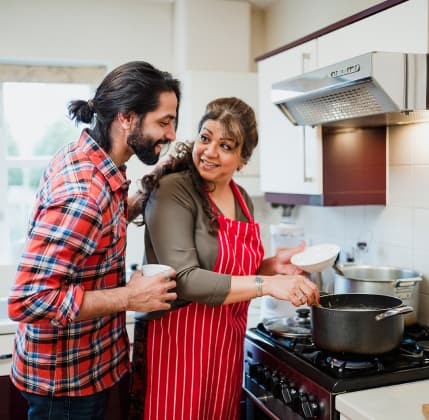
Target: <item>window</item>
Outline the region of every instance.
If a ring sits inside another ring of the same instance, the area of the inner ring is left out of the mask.
[[[35,202],[35,195],[41,175],[54,153],[63,145],[77,140],[83,127],[77,127],[67,116],[67,103],[73,99],[91,99],[94,89],[105,73],[105,67],[36,66],[4,64],[0,64],[0,233],[0,264],[16,264],[22,252],[29,218]]]

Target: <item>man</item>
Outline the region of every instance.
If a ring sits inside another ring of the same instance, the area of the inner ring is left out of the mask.
[[[167,281],[163,275],[143,278],[140,270],[134,273],[129,282],[125,283],[125,260],[128,184],[124,163],[134,154],[147,165],[157,163],[162,145],[174,141],[180,95],[179,82],[168,73],[162,72],[145,62],[130,62],[115,69],[104,78],[91,101],[76,100],[69,104],[69,114],[77,122],[92,123],[91,128],[83,131],[79,140],[61,150],[56,154],[42,177],[24,251],[9,299],[9,317],[19,322],[10,378],[29,403],[29,419],[103,419],[106,390],[120,380],[129,370],[129,344],[125,326],[125,310],[144,312],[171,308],[167,302],[176,299],[176,294],[168,291],[175,287],[175,281]],[[175,276],[172,270],[167,276]]]

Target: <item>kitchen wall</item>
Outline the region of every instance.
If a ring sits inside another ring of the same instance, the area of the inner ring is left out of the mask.
[[[265,31],[266,52],[287,44],[356,13],[360,12],[381,2],[380,0],[323,0],[323,2],[316,2],[313,0],[275,0],[265,12],[265,17],[266,33]]]
[[[139,1],[127,0],[120,2],[113,0],[95,0],[91,1],[75,0],[71,2],[48,0],[34,2],[22,0],[14,1],[1,0],[0,5],[0,36],[2,40],[0,44],[0,57],[2,61],[42,62],[51,61],[57,63],[76,63],[85,62],[106,64],[110,69],[129,60],[145,59],[162,68],[173,69],[172,43],[173,35],[173,3],[158,1]]]

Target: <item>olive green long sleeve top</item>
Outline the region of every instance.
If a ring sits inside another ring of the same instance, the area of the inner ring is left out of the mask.
[[[176,278],[178,299],[174,304],[175,309],[192,301],[214,306],[221,305],[230,291],[231,283],[231,275],[222,274],[212,271],[216,263],[218,252],[218,246],[217,235],[208,233],[209,221],[203,210],[201,199],[194,187],[188,171],[184,171],[167,175],[161,178],[159,188],[153,191],[147,204],[145,214],[145,253],[144,262],[165,264],[174,268],[177,274]],[[235,198],[236,220],[247,221],[239,203]],[[253,205],[249,196],[243,189],[239,187],[251,214],[253,214]]]

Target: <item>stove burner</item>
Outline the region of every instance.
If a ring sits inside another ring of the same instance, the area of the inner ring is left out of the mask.
[[[377,366],[377,360],[359,360],[353,361],[355,360],[345,360],[334,357],[328,356],[326,360],[332,368],[337,368],[341,370],[366,370],[374,368]]]
[[[420,360],[424,357],[424,350],[422,346],[421,347],[420,342],[416,343],[414,340],[407,338],[408,339],[404,339],[399,350],[401,356],[406,358]]]
[[[429,340],[429,326],[424,326],[417,324],[416,324],[409,326],[405,327],[405,332],[404,330],[405,335],[417,341],[425,340]]]
[[[421,347],[425,353],[429,353],[429,340],[422,340],[424,341],[419,341],[418,340],[417,345]]]

